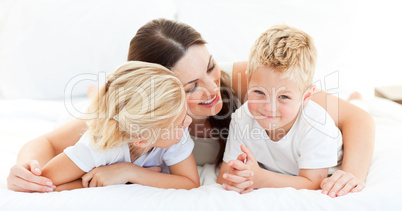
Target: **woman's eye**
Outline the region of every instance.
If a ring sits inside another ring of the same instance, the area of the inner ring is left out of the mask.
[[[265,93],[259,90],[254,90],[254,92],[258,94],[265,95]]]
[[[289,97],[285,95],[282,95],[278,97],[281,99],[291,99]]]
[[[207,71],[207,72],[211,72],[215,67],[216,66],[214,62],[212,65],[212,67],[210,67]]]
[[[187,93],[191,93],[195,91],[198,86],[198,83],[195,83],[194,87],[191,89],[185,92]]]

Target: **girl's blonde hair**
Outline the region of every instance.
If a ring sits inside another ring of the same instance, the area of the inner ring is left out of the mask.
[[[98,95],[89,107],[89,113],[96,114],[97,117],[87,121],[88,131],[94,138],[94,146],[99,149],[109,149],[139,139],[145,139],[149,142],[148,147],[143,149],[140,155],[149,150],[159,137],[161,130],[167,128],[182,112],[185,107],[185,93],[181,82],[175,77],[171,71],[161,65],[150,63],[135,61],[131,61],[119,67],[112,73],[107,76],[108,81],[100,90]]]

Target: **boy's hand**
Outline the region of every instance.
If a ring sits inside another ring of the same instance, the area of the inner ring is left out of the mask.
[[[250,149],[241,144],[241,149],[244,153],[238,156],[237,160],[233,160],[228,162],[229,168],[230,168],[229,173],[224,173],[223,178],[231,182],[231,184],[223,184],[223,186],[226,190],[230,190],[235,191],[239,193],[247,193],[252,191],[254,182],[253,179],[255,174],[259,172],[260,168],[255,158]]]

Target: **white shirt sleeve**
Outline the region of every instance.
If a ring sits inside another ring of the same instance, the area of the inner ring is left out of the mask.
[[[86,132],[76,144],[65,149],[64,152],[79,168],[85,172],[89,172],[96,167],[108,165],[115,163],[124,162],[129,162],[130,160],[129,151],[127,145],[125,145],[111,149],[105,150],[98,150],[93,147],[92,142],[92,136]]]
[[[180,141],[180,142],[172,146],[167,149],[163,156],[163,161],[167,166],[171,166],[176,164],[188,158],[192,152],[194,147],[194,143],[189,134],[188,129],[189,128],[186,128]]]
[[[341,144],[342,136],[339,131],[335,124],[327,124],[323,125],[319,124],[311,125],[311,129],[305,134],[300,143],[300,156],[297,160],[300,169],[311,169],[328,168],[337,165],[338,159],[338,145]]]

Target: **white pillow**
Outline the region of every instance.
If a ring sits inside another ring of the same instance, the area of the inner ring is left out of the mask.
[[[91,0],[84,1],[76,0],[60,0],[56,1],[42,0],[14,0],[1,2],[0,9],[1,17],[4,22],[0,22],[0,88],[4,98],[63,99],[66,85],[78,75],[83,74],[96,74],[100,72],[110,72],[126,61],[129,44],[131,39],[139,28],[147,22],[153,19],[162,17],[171,19],[175,17],[175,0],[128,1],[119,1],[107,0],[103,1]],[[71,92],[73,96],[85,95],[88,84],[97,83],[91,79],[85,79],[76,84]]]

